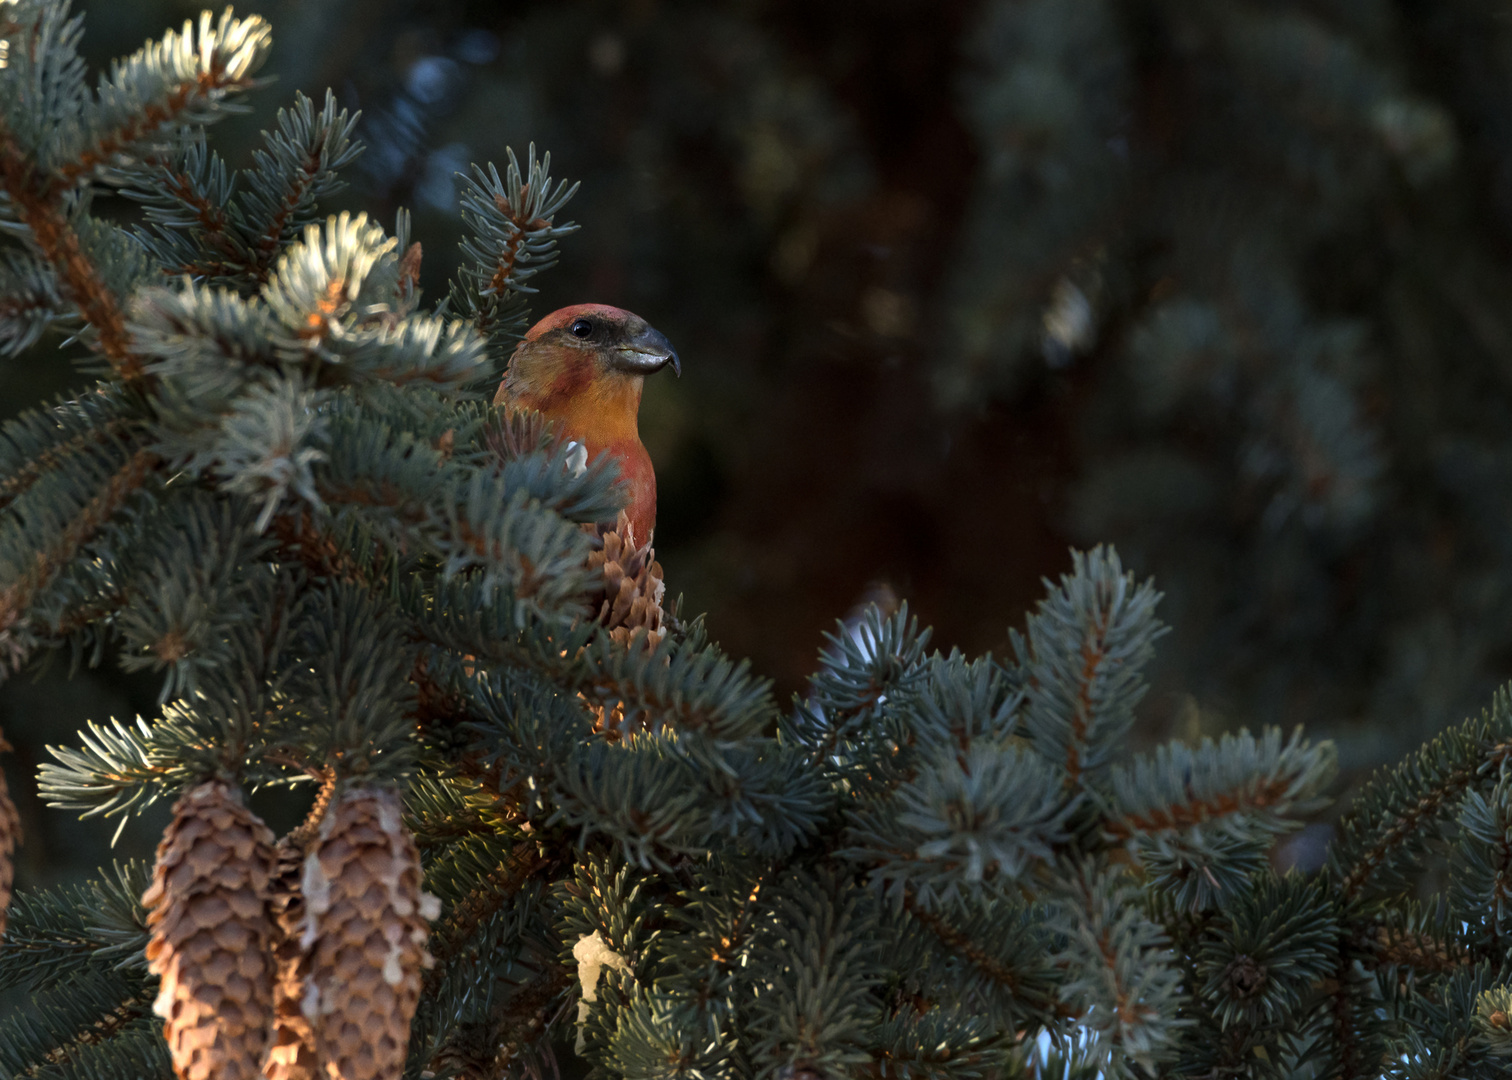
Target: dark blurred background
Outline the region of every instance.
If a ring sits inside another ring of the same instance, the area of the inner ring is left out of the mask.
[[[334,209],[413,210],[427,296],[438,298],[459,256],[455,172],[535,145],[582,188],[567,215],[583,224],[542,284],[536,315],[579,300],[615,303],[641,313],[679,346],[685,374],[649,382],[640,423],[662,486],[657,546],[671,591],[786,693],[799,689],[832,622],[865,599],[906,599],[946,648],[998,651],[1074,546],[1112,541],[1138,575],[1156,577],[1170,625],[1142,714],[1141,740],[1276,723],[1339,739],[1347,781],[1484,705],[1512,665],[1512,6],[1502,0],[544,0],[290,0],[241,6],[273,21],[275,82],[211,136],[224,157],[244,165],[274,110],[300,89],[362,110],[365,151]],[[84,721],[153,713],[157,686],[104,669],[67,682],[66,662],[0,689],[0,720],[18,752],[6,762],[26,813],[23,881],[44,882],[101,860],[110,831],[41,809],[29,791],[44,742],[69,740]],[[100,67],[201,7],[173,0],[83,2],[90,60]],[[0,409],[7,415],[80,382],[50,342],[0,369]],[[150,853],[159,818],[127,826],[117,853]]]

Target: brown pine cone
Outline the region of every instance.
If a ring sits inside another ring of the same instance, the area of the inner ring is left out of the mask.
[[[302,1001],[305,1016],[313,1022],[319,1060],[329,1080],[393,1080],[402,1074],[411,1022],[419,1001],[422,969],[433,963],[426,947],[429,921],[439,914],[439,901],[421,891],[421,873],[417,849],[401,824],[399,795],[393,790],[353,789],[342,795],[323,821],[304,863],[302,886],[306,909],[303,939],[309,954],[309,974]]]
[[[262,1071],[266,1080],[315,1080],[319,1073],[314,1028],[301,1007],[309,967],[308,956],[300,944],[305,918],[305,905],[299,885],[306,853],[296,837],[285,837],[277,846],[276,868],[271,885],[271,912],[275,929],[271,945],[274,965],[272,1030],[270,1043]]]
[[[643,631],[646,648],[654,649],[665,636],[664,613],[661,604],[665,591],[661,565],[654,559],[654,550],[649,541],[637,548],[627,513],[621,510],[614,529],[596,525],[589,530],[594,549],[589,557],[589,568],[602,573],[602,586],[590,599],[596,620],[608,629],[613,640],[627,646],[638,631]]]
[[[143,896],[151,937],[145,952],[151,971],[162,979],[153,1011],[165,1019],[164,1032],[179,1080],[254,1080],[259,1074],[271,1017],[273,968],[267,951],[273,924],[269,912],[269,883],[273,865],[273,834],[243,804],[240,793],[228,783],[210,779],[188,790],[175,804],[173,818],[157,850],[153,882]]]
[[[0,937],[4,933],[8,908],[12,895],[14,875],[14,851],[21,838],[21,825],[18,812],[9,795],[4,773],[0,770]],[[0,735],[0,750],[10,750],[9,744]]]
[[[262,1074],[268,1080],[314,1080],[320,1073],[314,1026],[302,1009],[310,967],[308,950],[302,940],[307,915],[301,884],[307,849],[328,812],[338,783],[335,771],[329,769],[305,821],[278,842],[271,905],[274,924],[272,947],[275,969],[273,996],[274,1015],[272,1035]]]

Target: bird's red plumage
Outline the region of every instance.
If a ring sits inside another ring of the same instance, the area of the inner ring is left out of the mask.
[[[606,452],[617,460],[629,500],[627,510],[637,543],[649,541],[656,519],[656,480],[653,464],[639,437],[637,420],[644,375],[617,370],[610,357],[619,340],[616,336],[650,329],[639,317],[609,305],[579,304],[554,311],[532,326],[516,349],[495,400],[537,410],[553,422],[564,437],[583,443],[591,461]],[[573,341],[566,331],[578,320],[586,318],[605,328],[601,343]]]
[[[542,318],[527,331],[524,337],[524,342],[534,342],[546,332],[564,328],[580,317],[599,317],[618,320],[628,316],[633,317],[630,313],[614,306],[592,303],[565,306]]]

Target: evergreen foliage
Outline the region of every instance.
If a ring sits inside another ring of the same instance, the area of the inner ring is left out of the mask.
[[[933,353],[935,382],[944,400],[1021,399],[1033,386],[1075,382],[1079,398],[1063,527],[1071,538],[1112,542],[1164,582],[1178,634],[1165,658],[1166,684],[1240,721],[1285,715],[1362,742],[1348,757],[1374,764],[1420,741],[1505,679],[1506,477],[1506,236],[1505,28],[1484,4],[1233,0],[1059,3],[1054,0],[989,0],[963,39],[962,115],[983,158],[943,293],[948,340]]]
[[[8,675],[51,648],[161,673],[159,716],[101,720],[41,771],[41,789],[56,806],[120,816],[212,777],[253,788],[322,784],[306,840],[336,791],[399,788],[430,890],[440,898],[406,1076],[504,1077],[542,1070],[569,1045],[609,1077],[1496,1076],[1512,1050],[1508,872],[1512,862],[1512,693],[1373,781],[1353,801],[1329,864],[1311,876],[1272,867],[1274,842],[1320,806],[1334,769],[1333,747],[1271,729],[1132,753],[1127,738],[1158,636],[1157,596],[1105,548],[1077,554],[1003,659],[939,653],[905,610],[840,626],[802,697],[786,705],[692,619],[677,619],[657,646],[616,643],[586,615],[588,541],[580,526],[611,518],[619,503],[613,467],[572,468],[567,446],[482,402],[523,322],[531,275],[550,262],[571,188],[551,178],[546,157],[476,170],[464,197],[467,264],[439,309],[421,309],[402,214],[393,236],[363,215],[320,216],[318,205],[356,152],[350,115],[299,98],[245,172],[207,153],[204,129],[250,87],[271,38],[262,19],[207,16],[141,51],[89,92],[66,0],[0,5],[0,185],[8,237],[0,338],[11,351],[54,326],[74,336],[100,381],[80,398],[19,417],[0,432],[0,663]],[[19,896],[0,955],[0,982],[34,992],[0,1030],[5,1075],[160,1077],[170,1068],[150,1007],[141,867],[123,867],[88,885]],[[90,191],[103,184],[142,203],[142,221],[123,227],[90,214]],[[1443,896],[1416,895],[1425,865],[1452,868]]]

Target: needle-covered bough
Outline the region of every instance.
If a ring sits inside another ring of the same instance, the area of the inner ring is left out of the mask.
[[[907,613],[870,611],[832,636],[804,693],[787,703],[662,599],[637,538],[604,533],[636,494],[622,483],[621,454],[593,454],[517,395],[488,404],[527,321],[532,276],[552,261],[571,190],[534,155],[464,177],[465,266],[440,307],[422,306],[408,228],[319,210],[357,151],[352,114],[296,95],[244,169],[208,150],[205,126],[241,106],[272,40],[262,19],[204,15],[87,83],[67,2],[0,3],[0,348],[38,362],[82,363],[95,381],[83,393],[8,421],[0,438],[0,667],[13,674],[51,650],[161,675],[162,705],[150,718],[101,717],[41,770],[41,791],[52,804],[107,818],[174,801],[155,866],[108,867],[97,880],[17,895],[0,952],[0,984],[31,992],[0,1024],[0,1075],[29,1077],[376,1078],[533,1076],[571,1053],[617,1077],[851,1077],[1190,1076],[1494,1075],[1511,1060],[1512,702],[1505,696],[1357,796],[1326,864],[1306,874],[1273,869],[1275,842],[1322,804],[1332,750],[1274,730],[1136,752],[1127,741],[1157,635],[1156,596],[1105,549],[1076,555],[1004,658],[938,653]],[[305,822],[277,838],[247,800],[259,788],[306,799]],[[17,819],[0,801],[0,892],[8,893]],[[90,212],[101,190],[136,202],[135,223]],[[1448,860],[1447,892],[1423,903],[1421,868]],[[611,616],[625,579],[643,602]],[[635,323],[624,348],[662,346]]]

